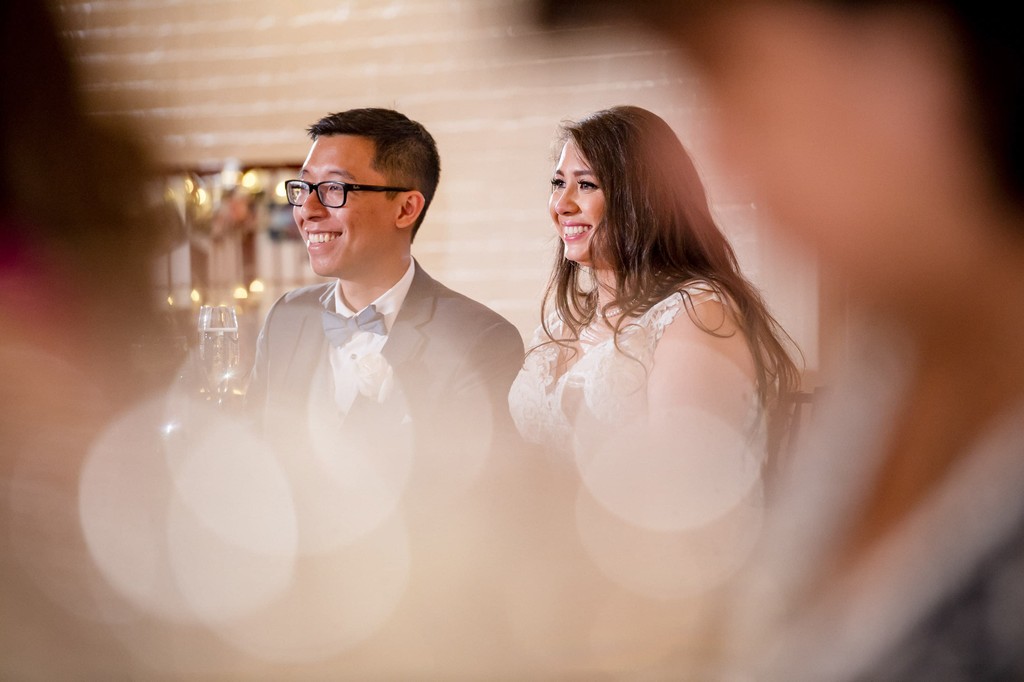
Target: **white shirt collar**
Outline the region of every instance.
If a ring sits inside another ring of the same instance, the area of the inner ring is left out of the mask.
[[[415,271],[415,261],[410,258],[410,265],[402,277],[393,286],[374,301],[372,303],[380,314],[384,316],[386,326],[389,332],[395,320],[411,286]],[[346,317],[350,317],[362,311],[354,311],[345,304],[340,292],[340,281],[335,286],[334,295],[336,312]]]

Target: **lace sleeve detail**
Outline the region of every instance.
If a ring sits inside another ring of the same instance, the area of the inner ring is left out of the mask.
[[[528,349],[531,350],[544,344],[550,340],[544,329],[545,325],[538,325],[534,331]],[[562,323],[555,312],[550,312],[545,320],[547,328],[555,335],[561,334],[562,330]]]
[[[652,356],[657,345],[664,333],[666,328],[675,321],[681,310],[685,308],[695,308],[709,301],[723,301],[721,294],[709,283],[703,280],[695,280],[654,305],[639,321],[639,325],[648,330],[646,351]]]

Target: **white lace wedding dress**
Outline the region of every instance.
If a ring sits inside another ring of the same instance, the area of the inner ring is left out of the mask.
[[[667,327],[681,316],[682,323],[692,324],[685,309],[688,305],[696,308],[709,301],[722,301],[720,296],[707,282],[695,281],[659,302],[634,322],[623,325],[617,348],[610,329],[584,333],[575,356],[571,350],[549,341],[541,326],[535,331],[522,369],[511,387],[509,398],[510,410],[520,434],[529,442],[543,445],[555,451],[569,453],[574,450],[576,424],[583,418],[590,418],[590,423],[601,424],[610,431],[621,426],[636,425],[648,415],[647,394],[647,378],[654,365],[655,351]],[[764,425],[752,383],[748,392],[749,406],[745,423],[736,426],[755,442],[764,436],[756,431]],[[561,322],[554,314],[548,319],[550,332],[557,337],[566,333]]]
[[[596,330],[584,330],[582,342],[570,348],[550,342],[542,327],[536,331],[523,366],[509,392],[510,411],[524,440],[541,445],[554,466],[573,466],[579,486],[565,490],[579,539],[591,560],[610,578],[637,594],[672,600],[699,593],[730,575],[747,555],[759,530],[762,511],[762,465],[765,452],[765,429],[745,342],[739,337],[716,337],[698,328],[692,317],[700,317],[702,305],[714,301],[729,305],[708,283],[696,280],[661,301],[637,319],[622,326],[617,347],[611,329],[601,321]],[[666,376],[657,376],[662,392],[668,383],[671,405],[648,405],[648,378],[655,367],[657,347],[672,324],[695,325],[672,334],[672,356],[664,358]],[[552,316],[547,327],[557,339],[566,333],[560,321]]]

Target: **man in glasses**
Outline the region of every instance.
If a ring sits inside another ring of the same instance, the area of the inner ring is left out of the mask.
[[[440,163],[435,141],[422,125],[391,109],[367,108],[329,114],[308,128],[313,144],[298,176],[284,185],[314,273],[332,281],[291,291],[274,304],[261,331],[246,402],[282,442],[298,448],[296,439],[312,438],[320,449],[359,442],[398,458],[397,467],[432,479],[437,495],[456,481],[466,483],[508,431],[507,390],[521,365],[524,343],[513,324],[483,305],[449,289],[428,275],[411,255],[411,244],[423,221],[439,181]]]
[[[401,605],[374,641],[384,654],[366,654],[374,667],[417,660],[403,647],[430,638],[433,652],[445,642],[464,642],[473,632],[452,633],[441,627],[433,614],[465,600],[445,590],[480,580],[476,549],[487,542],[476,534],[487,527],[493,466],[503,467],[515,438],[506,397],[524,357],[521,333],[501,315],[434,280],[411,256],[411,245],[439,184],[440,164],[436,143],[425,127],[393,109],[365,108],[329,114],[309,127],[312,146],[297,176],[284,185],[314,273],[330,280],[287,293],[272,306],[261,330],[246,400],[290,485],[299,542],[297,569],[326,577],[327,586],[306,582],[299,589],[315,591],[321,612],[331,614],[340,637],[365,626],[350,605],[330,602],[337,594],[365,594],[364,618],[390,609],[389,595],[401,595]],[[451,555],[449,542],[458,546],[462,560]]]

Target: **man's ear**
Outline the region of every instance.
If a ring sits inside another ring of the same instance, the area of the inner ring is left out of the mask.
[[[425,197],[418,191],[413,190],[404,193],[400,200],[398,211],[396,218],[396,227],[402,229],[411,228],[416,222],[424,209],[425,203]]]

